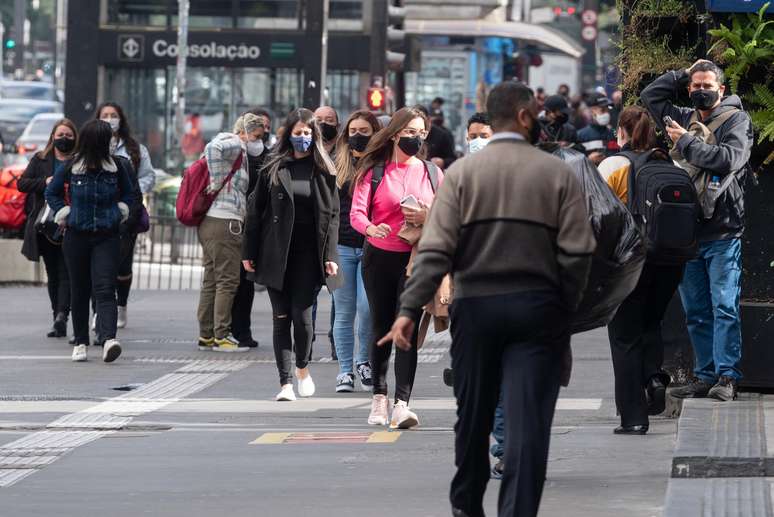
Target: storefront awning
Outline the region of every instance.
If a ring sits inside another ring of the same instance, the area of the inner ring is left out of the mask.
[[[408,34],[417,35],[447,36],[496,37],[510,38],[555,49],[575,58],[581,57],[585,52],[582,47],[557,30],[541,25],[510,21],[506,22],[495,22],[480,20],[405,20],[405,30]]]

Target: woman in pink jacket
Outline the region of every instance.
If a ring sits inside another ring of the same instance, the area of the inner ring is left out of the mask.
[[[388,388],[386,379],[393,344],[377,346],[376,341],[388,333],[394,320],[406,279],[406,268],[409,262],[412,246],[399,238],[398,234],[404,224],[420,226],[425,222],[428,208],[432,202],[435,188],[442,177],[441,171],[431,163],[423,161],[424,140],[429,130],[429,123],[424,114],[414,108],[403,108],[394,114],[388,126],[373,136],[360,162],[360,169],[355,178],[350,220],[353,228],[367,237],[362,262],[362,271],[365,288],[372,314],[373,338],[370,348],[370,357],[373,374],[373,401],[368,423],[374,425],[386,425],[388,421]],[[418,417],[408,407],[417,367],[417,346],[408,351],[396,350],[395,367],[396,387],[390,427],[405,429],[418,425]]]

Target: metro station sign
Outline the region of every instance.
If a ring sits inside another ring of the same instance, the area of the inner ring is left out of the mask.
[[[305,47],[304,34],[297,32],[259,32],[252,30],[215,31],[198,30],[189,32],[187,54],[189,66],[218,67],[304,67],[304,54],[296,50]],[[116,29],[101,29],[99,39],[99,60],[101,65],[136,68],[160,68],[174,65],[180,52],[177,43],[177,36],[175,31],[150,31],[129,33]],[[356,34],[331,33],[328,42],[328,63],[331,68],[367,71],[369,62],[369,52],[368,35]]]

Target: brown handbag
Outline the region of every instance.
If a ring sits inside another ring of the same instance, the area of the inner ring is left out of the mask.
[[[421,237],[422,233],[422,227],[408,224],[404,222],[402,226],[397,235],[399,239],[413,247],[418,243]]]
[[[453,300],[453,282],[450,274],[446,274],[443,279],[433,298],[428,304],[423,307],[423,312],[418,325],[417,348],[421,348],[428,331],[431,319],[434,324],[434,330],[436,333],[444,331],[449,328],[449,307]],[[412,274],[413,264],[417,251],[416,245],[412,250],[408,265],[406,270],[407,277]]]

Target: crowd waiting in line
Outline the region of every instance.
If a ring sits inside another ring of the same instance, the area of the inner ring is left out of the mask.
[[[502,477],[500,515],[536,515],[545,476],[551,423],[560,385],[568,377],[569,319],[584,293],[595,243],[582,186],[567,164],[538,148],[544,141],[580,149],[624,205],[646,194],[634,191],[637,175],[667,167],[689,176],[698,205],[696,254],[675,262],[649,253],[637,284],[608,326],[615,375],[614,396],[621,420],[617,435],[647,434],[648,416],[662,412],[670,377],[662,369],[661,325],[668,302],[679,289],[696,358],[695,380],[670,392],[676,397],[712,397],[723,402],[735,399],[741,353],[739,306],[741,266],[740,238],[744,230],[744,185],[752,139],[750,122],[738,96],[725,94],[723,70],[702,59],[688,69],[664,73],[641,93],[641,106],[623,107],[598,91],[584,98],[592,119],[579,129],[567,88],[549,97],[513,80],[496,86],[488,96],[486,113],[476,113],[467,123],[467,157],[450,154],[440,105],[404,107],[385,120],[368,111],[355,111],[343,123],[329,106],[291,111],[272,135],[272,120],[264,109],[248,112],[206,145],[203,156],[213,200],[197,229],[203,252],[204,273],[198,308],[199,351],[240,353],[258,345],[249,329],[255,283],[266,287],[272,308],[274,350],[279,381],[278,402],[313,396],[317,390],[310,369],[316,299],[325,285],[333,294],[333,340],[339,363],[335,391],[354,391],[357,382],[373,393],[368,424],[409,430],[421,421],[410,405],[423,329],[416,324],[444,281],[452,280],[451,329],[455,395],[458,402],[455,450],[457,470],[450,495],[455,516],[481,516],[483,494],[490,476]],[[147,150],[132,137],[122,108],[108,102],[79,131],[66,119],[56,123],[46,148],[34,157],[18,186],[31,194],[23,254],[32,260],[43,257],[48,272],[54,337],[65,336],[68,312],[73,313],[73,361],[87,360],[90,299],[95,301],[96,338],[108,363],[122,353],[116,330],[126,324],[134,242],[143,222],[142,196],[153,184]],[[390,402],[387,375],[394,347],[395,383]],[[489,470],[489,436],[494,430],[497,465]],[[676,106],[678,92],[687,87],[693,107]],[[671,153],[657,140],[661,132],[671,141]]]

